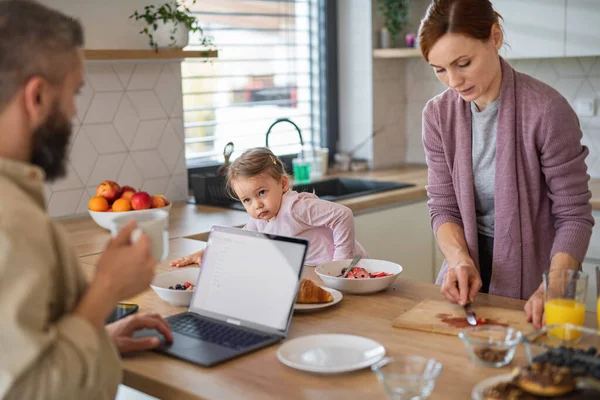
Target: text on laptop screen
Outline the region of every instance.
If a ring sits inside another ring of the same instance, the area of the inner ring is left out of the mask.
[[[285,331],[292,304],[295,300],[295,290],[305,250],[305,244],[270,239],[266,237],[256,237],[215,230],[210,233],[207,249],[203,257],[202,267],[191,309],[199,309],[224,315],[236,319],[243,320]]]

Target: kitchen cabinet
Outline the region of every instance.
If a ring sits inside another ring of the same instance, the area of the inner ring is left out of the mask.
[[[356,238],[366,250],[370,258],[386,260],[400,264],[404,268],[401,277],[427,282],[434,282],[434,241],[429,222],[429,211],[425,200],[417,202],[399,205],[395,207],[367,212],[355,216]]]
[[[567,57],[600,55],[600,1],[596,0],[567,0],[566,7],[566,36],[565,49]]]
[[[531,58],[564,57],[565,19],[566,2],[571,0],[493,0],[494,9],[505,19],[500,23],[504,26],[506,44],[501,53],[506,58]],[[596,32],[600,29],[596,26]]]

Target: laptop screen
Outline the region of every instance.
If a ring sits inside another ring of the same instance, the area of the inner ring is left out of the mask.
[[[212,313],[221,315],[237,321],[243,321],[268,327],[280,331],[286,331],[289,322],[308,243],[303,239],[289,238],[246,231],[239,229],[214,227],[210,234],[201,269],[190,310],[201,314]]]

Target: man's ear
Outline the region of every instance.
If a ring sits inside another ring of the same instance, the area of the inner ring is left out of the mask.
[[[46,120],[47,116],[51,109],[52,100],[51,87],[47,81],[40,77],[33,77],[24,85],[24,101],[25,109],[29,117],[31,125],[34,127],[38,127]]]

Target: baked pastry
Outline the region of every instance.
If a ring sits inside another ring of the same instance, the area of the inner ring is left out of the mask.
[[[306,279],[302,279],[300,284],[300,288],[297,297],[296,302],[302,304],[306,304],[325,303],[334,301],[332,294],[327,291],[323,289],[319,286],[315,284],[312,280]]]
[[[487,389],[484,393],[484,400],[535,400],[539,398],[534,395],[528,393],[524,391],[518,386],[511,382],[501,382]]]
[[[552,397],[565,395],[574,391],[576,382],[571,373],[569,368],[556,366],[549,363],[532,363],[517,370],[513,382],[523,390],[534,395]]]

